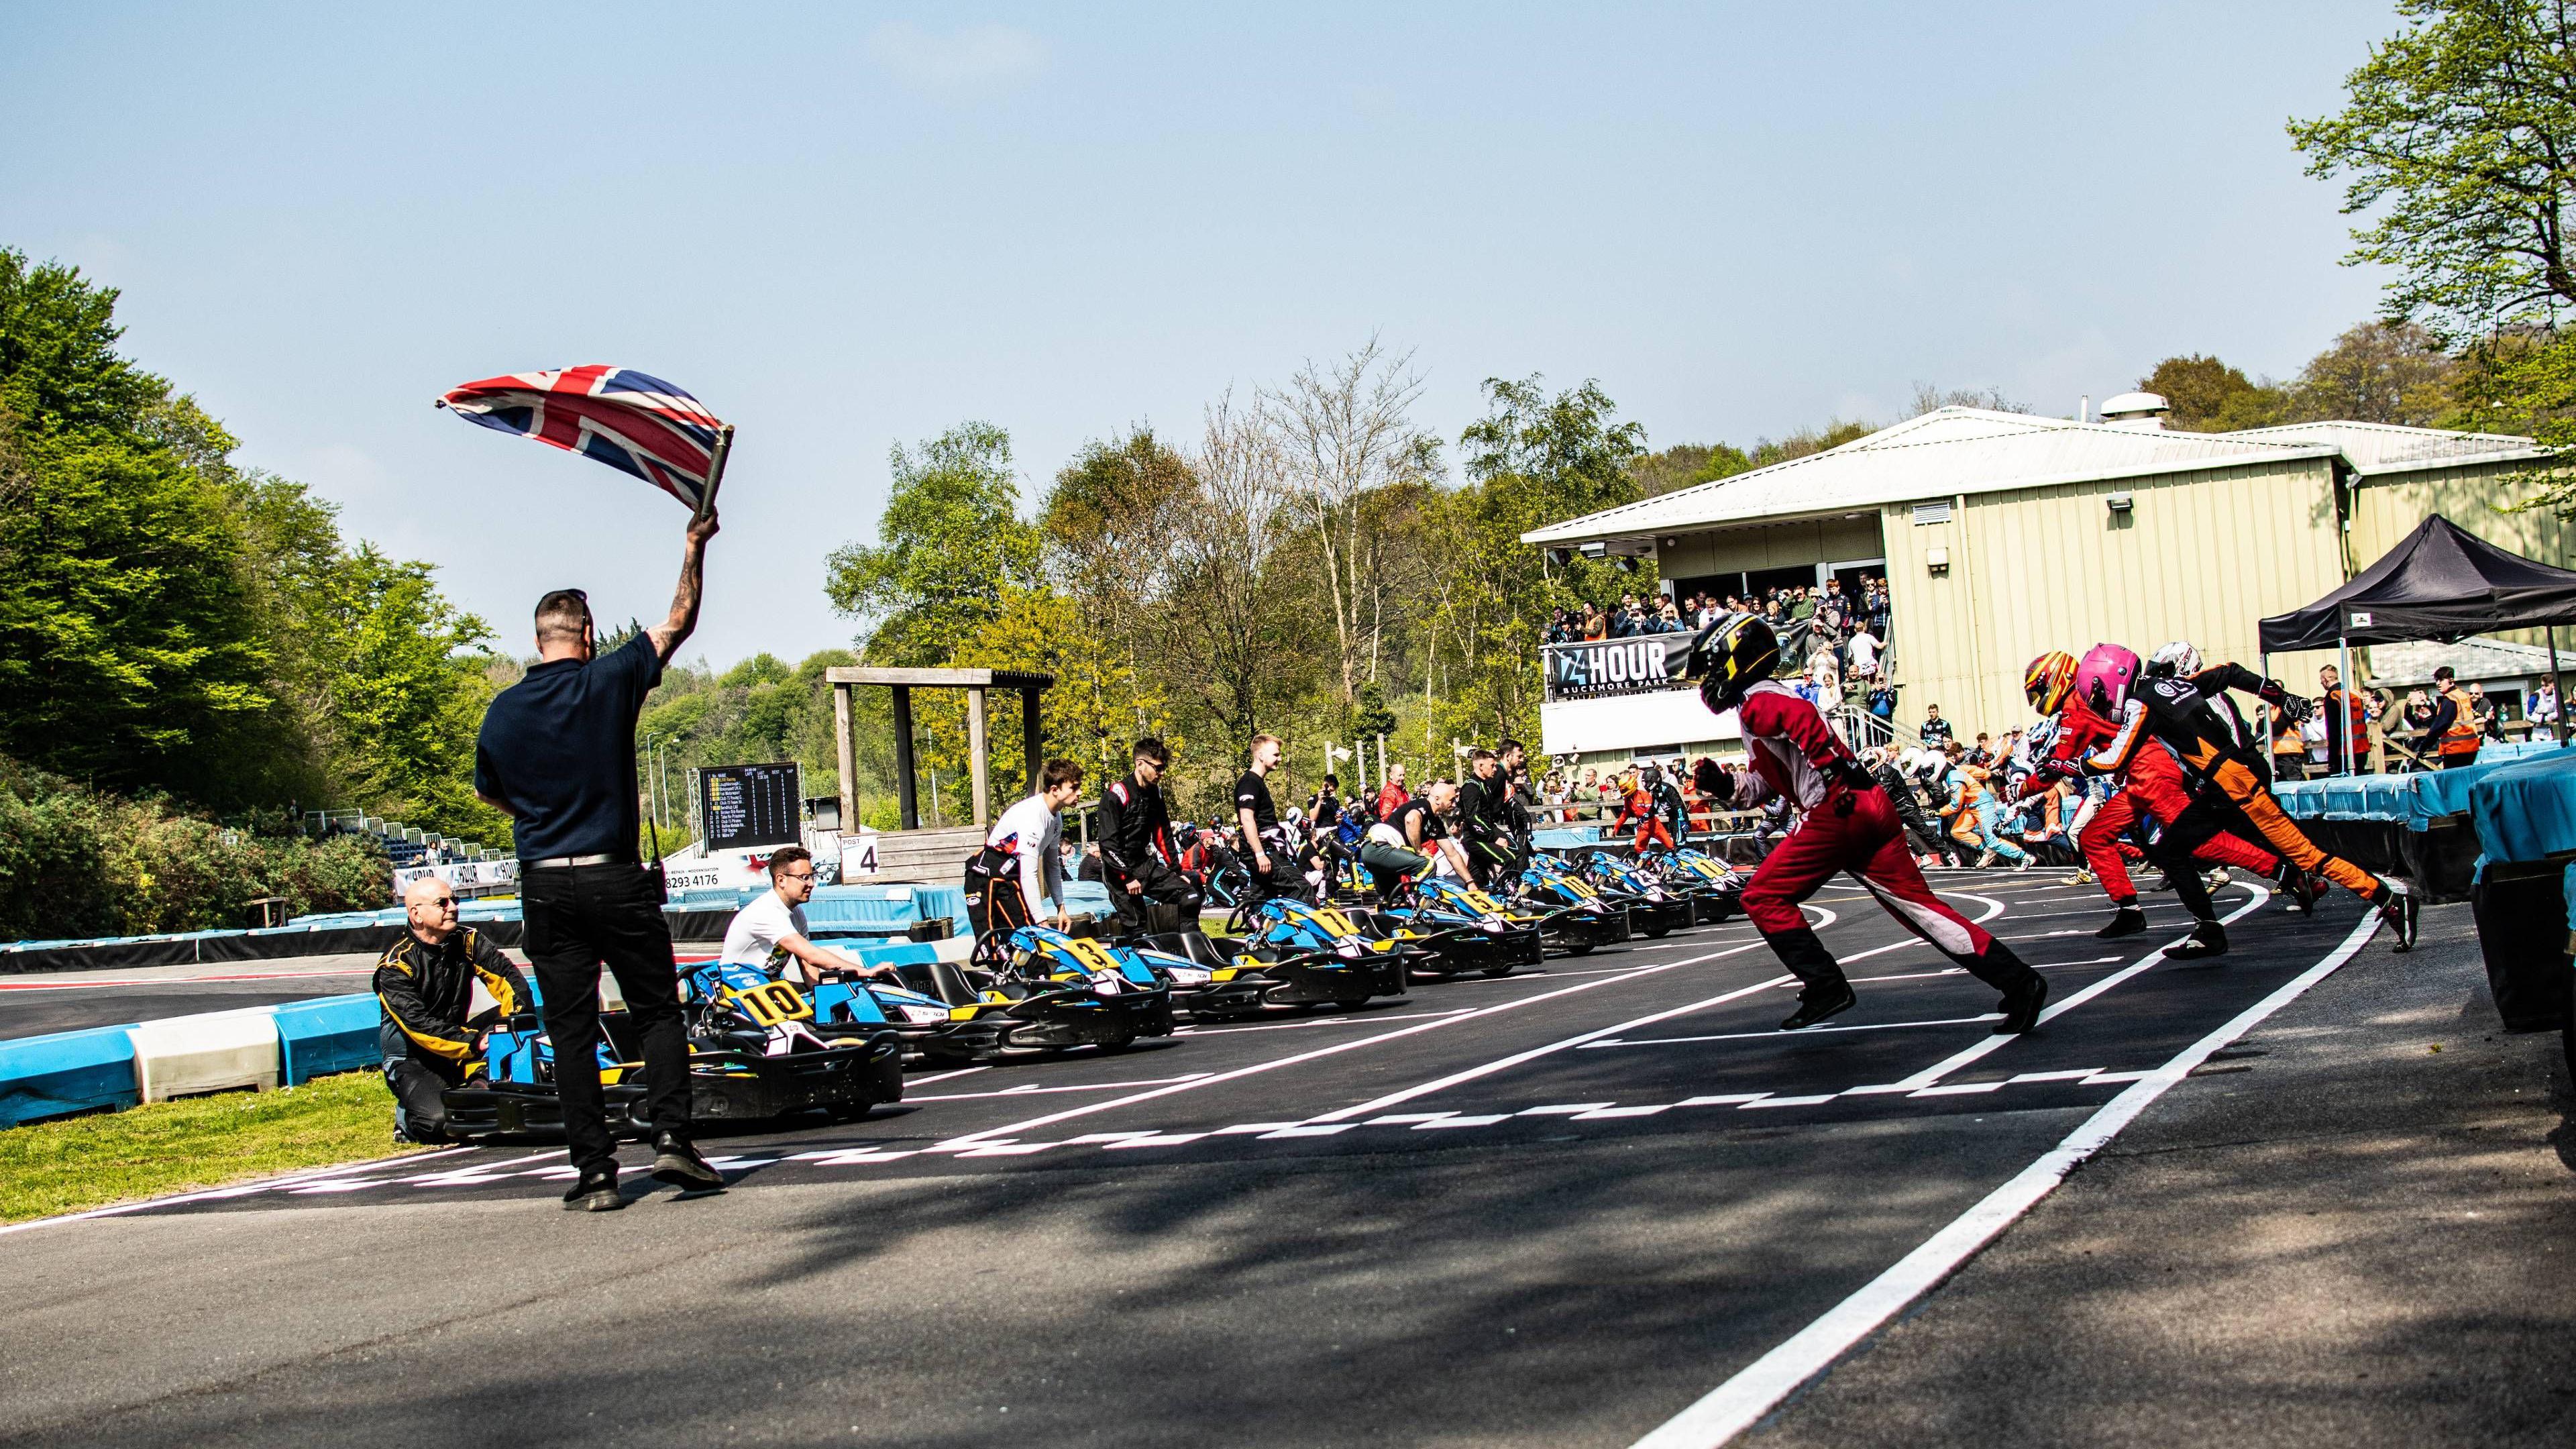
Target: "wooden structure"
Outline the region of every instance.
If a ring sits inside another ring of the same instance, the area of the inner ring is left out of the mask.
[[[832,689],[843,830],[856,830],[859,818],[855,790],[855,750],[852,732],[852,689],[861,685],[891,688],[901,830],[909,832],[921,829],[913,737],[912,690],[916,688],[954,688],[967,690],[967,727],[974,826],[988,826],[992,817],[987,756],[987,695],[994,689],[1017,690],[1022,698],[1022,736],[1027,778],[1033,787],[1044,765],[1040,697],[1055,681],[1044,673],[967,668],[921,668],[832,667],[824,675]]]

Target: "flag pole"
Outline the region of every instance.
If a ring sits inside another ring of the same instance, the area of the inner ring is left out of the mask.
[[[734,432],[732,424],[725,424],[720,429],[712,453],[709,473],[694,517],[701,520],[713,509],[717,492],[720,486]]]

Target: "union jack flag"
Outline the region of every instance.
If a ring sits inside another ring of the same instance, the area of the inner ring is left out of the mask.
[[[716,464],[718,437],[727,427],[684,389],[632,369],[595,365],[560,370],[509,374],[462,384],[435,401],[470,421],[578,453],[646,480],[697,510]]]

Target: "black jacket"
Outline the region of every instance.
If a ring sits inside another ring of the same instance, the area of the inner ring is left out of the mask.
[[[534,1000],[517,968],[496,947],[470,927],[462,927],[443,944],[433,947],[409,932],[380,958],[372,983],[382,1009],[380,1041],[385,1058],[435,1058],[452,1067],[470,1067],[477,1022],[488,1023],[534,1009]],[[478,979],[495,1002],[495,1010],[468,1020],[473,988]]]
[[[1104,877],[1114,885],[1145,877],[1152,861],[1168,867],[1177,856],[1172,843],[1168,810],[1159,787],[1144,786],[1132,774],[1104,788],[1097,806]]]
[[[1491,780],[1479,779],[1471,773],[1459,786],[1457,812],[1462,835],[1469,840],[1499,840],[1510,838],[1509,784],[1499,769]]]

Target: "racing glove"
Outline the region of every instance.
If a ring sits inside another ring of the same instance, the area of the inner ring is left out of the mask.
[[[1838,816],[1848,816],[1853,813],[1858,795],[1875,785],[1875,778],[1867,768],[1855,760],[1847,758],[1835,759],[1828,768],[1828,773],[1832,779],[1846,787],[1836,800],[1835,809]]]
[[[2276,681],[2266,680],[2257,696],[2278,709],[2293,723],[2304,723],[2315,713],[2313,700],[2290,693]]]

